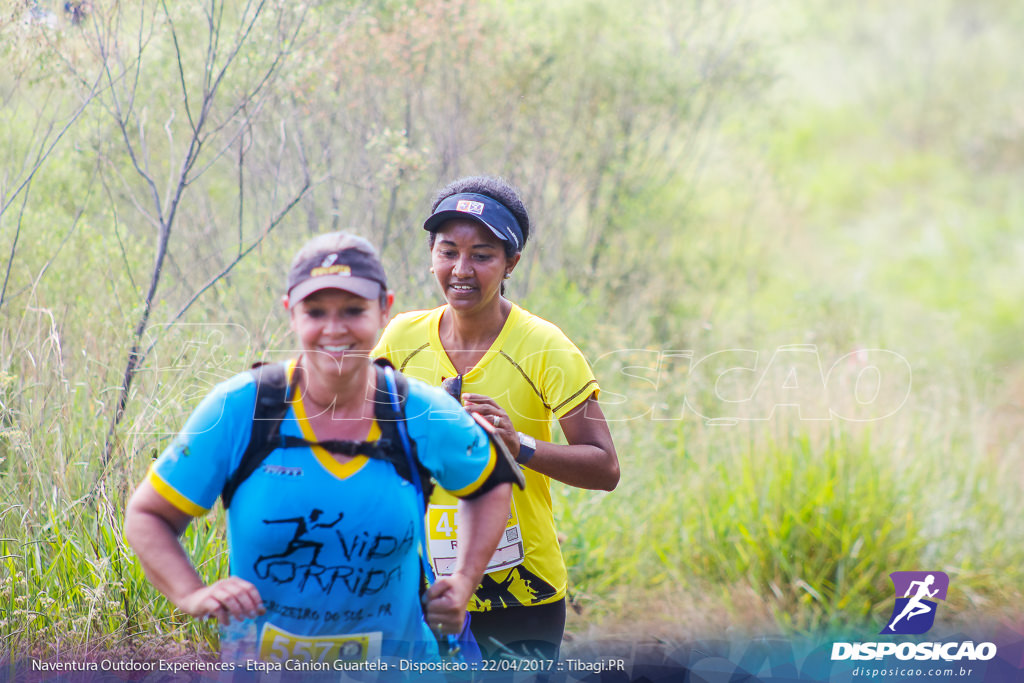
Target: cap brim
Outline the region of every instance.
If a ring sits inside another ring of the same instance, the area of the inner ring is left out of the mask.
[[[446,222],[450,220],[467,220],[476,222],[486,227],[497,237],[503,241],[513,241],[508,235],[493,226],[479,216],[467,212],[454,210],[448,210],[446,211],[441,211],[431,215],[424,223],[423,228],[428,231],[433,232],[437,231]]]
[[[338,289],[349,292],[366,299],[379,299],[382,287],[378,282],[368,279],[342,275],[324,275],[317,277],[310,278],[298,284],[288,293],[289,299],[292,303],[297,303],[315,292],[325,289]]]

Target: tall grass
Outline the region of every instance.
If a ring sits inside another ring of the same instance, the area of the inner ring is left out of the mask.
[[[949,601],[953,612],[997,618],[1013,607],[1005,598],[1018,592],[1023,535],[1011,521],[1024,512],[1015,491],[1018,484],[954,442],[944,446],[920,432],[910,439],[837,424],[822,432],[793,424],[780,428],[781,434],[752,434],[744,427],[709,427],[693,422],[668,428],[645,425],[619,441],[624,475],[619,489],[604,497],[569,489],[560,492],[561,528],[567,539],[563,547],[580,607],[590,612],[587,621],[626,612],[638,618],[636,605],[670,596],[705,606],[710,594],[713,609],[723,612],[732,630],[807,633],[873,627],[891,606],[890,572],[911,569],[935,569],[949,573],[958,592]],[[646,619],[680,619],[671,610],[653,608]],[[673,447],[669,430],[690,432],[685,446]],[[656,434],[637,437],[646,428]]]
[[[139,452],[141,458],[120,459],[105,471],[98,468],[108,416],[94,407],[104,389],[68,380],[63,349],[38,335],[0,335],[6,349],[0,374],[0,508],[0,648],[15,657],[31,655],[51,657],[158,652],[167,656],[178,650],[207,651],[216,643],[210,626],[180,615],[152,588],[121,536],[126,496],[145,471],[151,449],[139,445],[153,437],[151,428],[129,436],[121,451]],[[206,580],[227,574],[227,555],[220,513],[192,524],[181,541]],[[200,355],[189,370],[197,374],[218,359]],[[172,385],[177,368],[172,367],[162,373]],[[163,415],[173,421],[181,415]]]

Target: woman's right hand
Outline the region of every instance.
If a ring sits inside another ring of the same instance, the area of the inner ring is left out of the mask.
[[[129,500],[125,515],[124,534],[153,585],[185,613],[198,618],[216,617],[221,624],[227,625],[230,619],[242,620],[252,615],[263,614],[265,610],[259,592],[253,584],[237,577],[228,577],[207,586],[194,568],[178,539],[187,527],[192,517],[174,506],[156,490],[148,479],[143,481]]]
[[[503,441],[513,458],[517,457],[519,452],[519,437],[511,419],[506,412],[493,398],[481,394],[463,393],[461,397],[463,407],[470,412],[479,414],[493,426],[494,434]]]
[[[184,612],[196,618],[216,618],[221,625],[226,625],[232,620],[239,621],[261,615],[266,611],[257,588],[251,583],[240,578],[232,576],[218,581],[208,586],[204,586],[186,595],[178,601],[178,607]]]
[[[450,576],[440,577],[427,591],[424,601],[424,614],[429,626],[440,634],[457,634],[461,632],[464,623],[466,607],[477,585],[463,575],[457,573]]]

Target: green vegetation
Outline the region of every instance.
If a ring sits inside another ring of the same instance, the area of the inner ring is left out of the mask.
[[[1021,599],[1024,559],[1022,487],[1024,366],[1020,359],[1024,202],[1016,189],[1024,167],[1024,102],[1015,50],[1024,10],[1011,2],[786,3],[764,6],[654,1],[627,10],[612,0],[475,3],[459,0],[298,3],[109,3],[73,27],[55,2],[32,3],[55,13],[52,27],[16,4],[0,21],[0,455],[0,652],[54,656],[88,651],[193,652],[214,644],[211,628],[180,616],[148,584],[119,535],[125,497],[209,386],[291,343],[278,300],[290,254],[309,233],[352,228],[381,246],[402,310],[436,304],[419,223],[435,188],[455,176],[473,172],[505,174],[523,189],[538,231],[509,290],[518,303],[562,326],[594,362],[624,471],[621,486],[611,495],[553,487],[575,608],[569,627],[576,639],[619,633],[680,639],[737,629],[758,633],[877,628],[891,605],[890,571],[935,568],[951,575],[947,624],[1004,619]],[[218,511],[191,528],[183,541],[206,576],[227,571],[221,519]]]

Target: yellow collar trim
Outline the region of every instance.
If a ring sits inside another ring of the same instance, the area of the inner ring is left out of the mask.
[[[319,446],[311,446],[310,449],[320,464],[332,475],[340,479],[346,479],[361,470],[369,459],[364,455],[357,455],[347,462],[341,463],[328,451]],[[292,405],[295,416],[304,438],[309,441],[314,441],[318,440],[311,426],[302,401],[301,388],[297,386]],[[366,436],[365,441],[374,441],[380,438],[381,432],[377,421],[373,420]],[[297,359],[289,362],[287,369],[288,379],[290,383]]]

